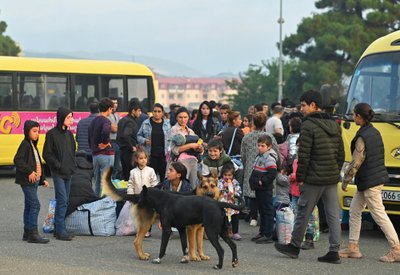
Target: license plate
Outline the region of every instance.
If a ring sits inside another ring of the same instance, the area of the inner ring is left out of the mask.
[[[382,190],[382,199],[385,201],[399,201],[400,203],[400,192],[394,191],[388,191],[384,190],[383,192]]]

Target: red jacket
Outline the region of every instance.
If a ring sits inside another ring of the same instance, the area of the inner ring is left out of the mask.
[[[293,170],[291,174],[292,181],[291,182],[291,189],[290,191],[292,196],[299,197],[300,195],[299,187],[297,181],[296,177],[296,173],[298,165],[298,161],[296,158],[293,163]]]

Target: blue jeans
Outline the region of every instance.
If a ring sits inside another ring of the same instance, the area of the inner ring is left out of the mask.
[[[53,176],[54,187],[55,191],[56,204],[55,213],[55,229],[57,233],[64,233],[66,232],[65,225],[65,220],[67,209],[69,198],[70,191],[71,187],[71,178],[67,179],[65,179],[55,176]]]
[[[22,190],[24,194],[24,212],[23,214],[24,228],[30,230],[36,228],[37,228],[38,215],[40,210],[40,203],[37,194],[38,183],[34,184],[33,184],[21,186]]]
[[[260,226],[259,233],[267,237],[271,237],[273,232],[274,222],[274,214],[275,212],[273,207],[272,198],[272,189],[266,189],[264,190],[256,190],[255,193],[260,215]]]
[[[113,168],[113,173],[112,177],[115,179],[122,179],[122,174],[121,157],[120,148],[117,142],[115,141],[111,141],[114,151],[114,161],[113,165],[114,169]]]
[[[96,195],[100,197],[102,192],[101,184],[101,180],[102,176],[106,169],[113,166],[114,162],[114,155],[97,155],[93,157],[94,174],[95,188],[94,192],[95,191]]]

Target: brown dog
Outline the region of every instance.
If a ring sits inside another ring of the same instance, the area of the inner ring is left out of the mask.
[[[189,245],[189,256],[190,260],[195,261],[208,260],[211,258],[205,255],[203,251],[203,244],[204,228],[202,224],[195,225],[190,225],[186,227]],[[194,193],[198,196],[208,196],[218,200],[220,192],[218,186],[218,177],[215,173],[208,176],[204,176],[200,177],[199,185],[198,185]],[[198,255],[196,255],[195,250],[195,246],[197,243],[197,249]]]

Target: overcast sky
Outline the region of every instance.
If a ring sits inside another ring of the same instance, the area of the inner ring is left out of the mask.
[[[117,51],[133,55],[163,58],[184,64],[208,74],[227,72],[237,73],[246,70],[249,64],[259,64],[261,60],[277,58],[279,54],[276,44],[279,39],[279,0],[104,0],[2,0],[0,6],[1,11],[0,20],[6,21],[8,25],[7,34],[19,43],[23,50],[39,52],[57,52],[64,53],[76,51],[98,52],[105,51]],[[311,16],[312,12],[317,12],[313,0],[283,0],[283,16],[285,20],[282,34],[287,35],[295,32],[302,18]]]

